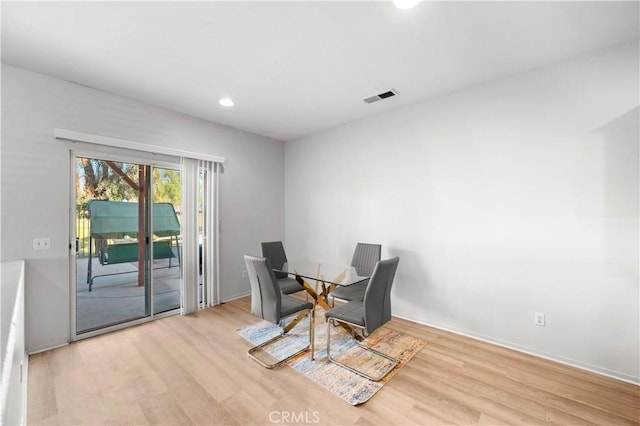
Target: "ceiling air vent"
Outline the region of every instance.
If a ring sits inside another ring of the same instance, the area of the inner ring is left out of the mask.
[[[397,94],[397,92],[393,89],[389,90],[389,91],[363,99],[365,103],[373,103],[378,101],[384,99],[398,95]]]

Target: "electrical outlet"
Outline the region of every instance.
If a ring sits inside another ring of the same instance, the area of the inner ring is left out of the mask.
[[[545,314],[543,313],[538,313],[536,312],[534,316],[534,321],[535,325],[540,326],[545,326]]]
[[[242,278],[244,279],[248,277],[248,274],[246,270],[243,270],[242,273]]]
[[[51,243],[50,242],[50,238],[34,238],[33,241],[33,249],[36,250],[50,250]]]

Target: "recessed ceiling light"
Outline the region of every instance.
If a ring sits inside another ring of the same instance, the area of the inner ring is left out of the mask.
[[[408,9],[413,7],[417,5],[420,1],[421,0],[394,0],[394,4],[397,8],[402,9]]]
[[[234,105],[234,102],[229,98],[223,98],[219,100],[219,104],[226,107],[230,107]]]

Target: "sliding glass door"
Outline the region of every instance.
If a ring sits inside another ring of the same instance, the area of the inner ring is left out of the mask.
[[[76,213],[74,222],[75,240],[75,334],[79,335],[150,317],[154,315],[179,309],[181,304],[182,279],[181,230],[179,217],[181,201],[181,175],[178,169],[156,167],[136,162],[126,162],[86,156],[74,156],[75,192],[74,196]]]
[[[164,168],[152,168],[153,222],[153,232],[152,236],[153,250],[152,286],[153,290],[153,314],[157,314],[181,308],[181,271],[182,259],[179,215],[181,206],[181,175],[179,170]]]

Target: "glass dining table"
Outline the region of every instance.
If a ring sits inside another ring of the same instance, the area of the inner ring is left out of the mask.
[[[313,298],[314,311],[315,316],[315,306],[320,305],[325,311],[329,311],[331,307],[328,302],[328,296],[337,286],[348,286],[365,281],[370,277],[373,271],[371,269],[335,264],[331,264],[307,260],[301,260],[297,261],[289,261],[286,263],[272,265],[274,272],[287,274],[293,277],[306,291]],[[286,332],[295,326],[305,315],[301,314],[293,320],[285,329]],[[351,333],[351,328],[346,324],[340,323],[341,326]],[[313,340],[311,346],[311,358],[312,360],[315,348]]]
[[[314,300],[318,304],[326,310],[331,310],[326,297],[338,286],[348,286],[365,281],[371,276],[372,270],[357,267],[334,264],[322,263],[314,261],[303,260],[299,261],[292,261],[282,264],[272,265],[274,272],[285,273],[294,277],[305,289]],[[310,281],[314,282],[315,285],[311,285]]]

